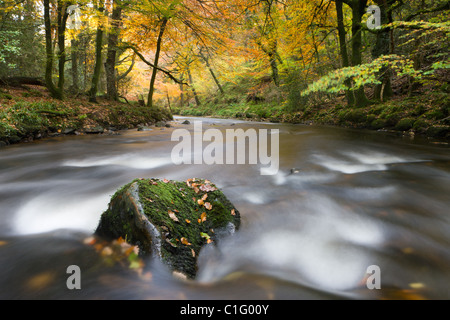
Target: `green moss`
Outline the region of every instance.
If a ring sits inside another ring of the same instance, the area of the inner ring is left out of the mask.
[[[97,232],[100,235],[112,238],[125,237],[130,243],[139,245],[143,252],[151,252],[151,244],[145,243],[149,241],[148,237],[142,233],[136,223],[136,205],[132,199],[135,185],[139,191],[139,202],[148,220],[158,231],[161,236],[159,249],[162,260],[174,270],[180,271],[192,278],[196,275],[196,260],[202,247],[210,241],[219,241],[216,232],[226,229],[230,223],[237,229],[241,223],[239,213],[222,192],[209,182],[200,179],[190,180],[184,182],[153,179],[138,179],[118,190],[112,198],[108,211],[103,214]]]
[[[375,130],[378,130],[383,128],[387,125],[386,124],[385,120],[380,119],[376,119],[371,122],[370,127],[371,128]]]
[[[414,121],[413,129],[419,132],[421,132],[425,130],[428,126],[427,122],[421,119]]]
[[[415,119],[410,118],[407,118],[400,120],[397,124],[395,128],[396,130],[403,131],[407,131],[413,128],[413,127],[415,120]]]

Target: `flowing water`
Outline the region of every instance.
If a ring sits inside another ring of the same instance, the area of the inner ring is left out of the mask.
[[[450,299],[450,154],[448,146],[410,140],[380,133],[312,126],[254,123],[203,118],[203,129],[280,129],[280,172],[272,176],[261,175],[259,165],[173,165],[170,153],[177,142],[171,142],[171,132],[178,127],[193,130],[193,125],[182,125],[179,117],[173,127],[140,132],[133,130],[110,136],[79,136],[48,139],[34,143],[11,146],[0,150],[0,299],[304,299],[340,299],[345,298],[368,299]],[[111,197],[118,188],[136,178],[153,178],[183,180],[195,177],[209,179],[224,191],[242,214],[242,227],[234,236],[222,240],[215,249],[206,250],[199,256],[199,272],[196,281],[187,282],[177,279],[157,260],[149,258],[145,261],[146,275],[145,279],[121,267],[99,267],[100,256],[83,241],[92,234]],[[82,290],[68,290],[66,286],[66,267],[78,264],[82,273]],[[381,273],[381,290],[369,290],[366,285],[369,275],[367,267],[377,265]]]

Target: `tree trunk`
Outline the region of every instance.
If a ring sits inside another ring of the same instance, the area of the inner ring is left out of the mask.
[[[58,46],[59,54],[58,52],[59,57],[58,66],[59,69],[58,90],[60,93],[60,97],[62,100],[64,95],[65,73],[66,54],[65,47],[65,39],[66,25],[68,17],[67,7],[71,4],[70,3],[62,0],[58,1]]]
[[[180,108],[183,108],[184,106],[184,85],[181,83],[179,84],[180,88]]]
[[[119,38],[120,28],[122,16],[122,9],[121,5],[120,0],[114,0],[113,7],[111,27],[108,38],[108,46],[107,57],[105,65],[105,69],[107,82],[107,96],[109,100],[118,100],[117,80],[116,71],[117,49]]]
[[[219,90],[221,94],[224,94],[224,90],[214,72],[209,62],[209,60],[207,56],[203,55],[204,54],[200,51],[199,53],[201,57],[204,61],[211,75]]]
[[[154,67],[152,73],[148,97],[147,105],[149,108],[153,108],[153,99],[155,80],[156,82],[157,71],[161,49],[163,36],[168,22],[168,18],[167,17],[163,17],[160,30],[158,37],[156,51],[154,61]]]
[[[192,75],[190,69],[188,65],[187,70],[189,81],[189,83],[191,87],[191,90],[194,96],[194,98],[196,102],[197,107],[200,107],[201,105],[201,103],[194,86]]]
[[[52,26],[50,12],[50,0],[44,0],[43,5],[44,3],[44,19],[45,29],[46,51],[46,59],[45,78],[45,82],[48,89],[52,97],[59,99],[63,99],[62,93],[55,85],[53,81],[53,70],[54,56],[52,36]]]
[[[367,0],[352,0],[352,7],[351,5],[353,15],[352,22],[352,66],[357,66],[362,64],[362,16],[366,13]],[[364,88],[359,88],[354,91],[355,103],[356,107],[364,107],[370,104],[370,102],[365,95]]]
[[[89,101],[96,103],[97,101],[96,97],[97,95],[100,77],[101,73],[102,61],[102,54],[104,26],[99,22],[96,35],[96,54],[94,72],[92,80],[91,88],[89,92]],[[100,7],[97,9],[101,12],[105,11],[104,10],[103,3],[104,2],[100,1]]]
[[[381,80],[382,84],[375,86],[374,97],[377,100],[381,101],[385,101],[391,97],[392,97],[393,93],[391,85],[391,74],[387,68],[383,68],[380,70],[381,74]],[[391,51],[390,44],[390,29],[384,29],[381,31],[376,33],[376,44],[372,51],[372,57],[375,59],[384,55],[389,55]],[[378,0],[376,2],[380,9],[381,13],[381,24],[383,25],[389,23],[388,10],[388,5],[387,0]]]
[[[337,15],[339,43],[340,49],[340,53],[342,61],[342,67],[349,67],[350,63],[349,64],[349,59],[346,41],[346,32],[344,22],[343,8],[343,4],[342,0],[336,0],[336,9]],[[354,97],[353,92],[347,90],[346,95],[347,101],[349,106],[354,106]],[[345,83],[350,89],[352,86],[351,80],[347,80]]]
[[[80,91],[79,80],[79,67],[78,63],[79,57],[78,53],[79,41],[75,39],[71,39],[71,59],[72,85],[71,89],[74,93],[78,93]]]

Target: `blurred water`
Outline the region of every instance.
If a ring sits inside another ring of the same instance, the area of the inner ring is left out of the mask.
[[[193,125],[182,125],[180,117],[174,123],[174,127],[142,132],[131,130],[116,136],[85,136],[58,138],[0,149],[0,299],[36,298],[41,299],[75,298],[92,299],[276,299],[392,298],[411,299],[415,298],[448,299],[450,278],[450,157],[449,147],[397,138],[386,134],[334,128],[241,122],[215,119],[189,119],[203,121],[203,129],[280,129],[280,172],[275,176],[261,176],[259,165],[173,165],[170,156],[175,143],[170,141],[172,131],[177,128],[193,129]],[[196,281],[187,283],[174,278],[162,264],[151,259],[146,262],[146,269],[153,276],[145,281],[121,268],[99,269],[100,257],[92,248],[83,244],[83,240],[92,234],[112,195],[118,188],[136,178],[154,178],[184,180],[195,177],[206,178],[217,184],[238,208],[242,216],[242,227],[233,237],[222,240],[218,245],[205,248],[199,259],[200,270]],[[79,292],[66,289],[66,267],[73,264],[79,265],[83,271],[83,288]],[[382,290],[368,290],[365,284],[369,265],[378,265],[381,270]]]

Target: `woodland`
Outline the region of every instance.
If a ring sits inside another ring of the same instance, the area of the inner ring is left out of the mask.
[[[29,118],[39,125],[48,122],[49,115],[76,115],[78,122],[89,119],[114,105],[116,114],[151,112],[151,117],[162,110],[166,114],[221,117],[282,122],[327,124],[381,130],[393,130],[445,139],[449,137],[449,17],[450,1],[432,0],[315,0],[311,1],[295,0],[175,0],[171,1],[147,0],[132,1],[124,0],[78,1],[56,0],[1,0],[0,5],[0,110],[2,117],[0,132],[4,139],[20,134],[20,124]],[[55,126],[61,132],[75,124],[63,121]],[[16,119],[19,110],[23,120]]]

